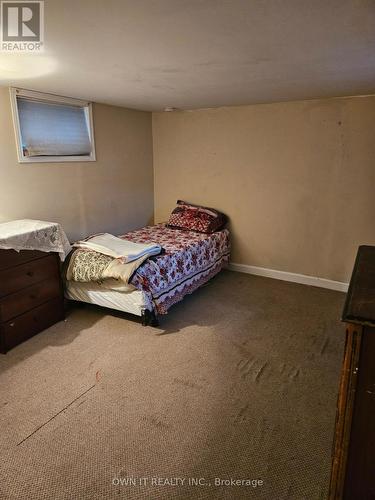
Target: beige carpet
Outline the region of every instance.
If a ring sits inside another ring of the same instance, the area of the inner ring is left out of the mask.
[[[327,493],[337,390],[344,340],[344,327],[339,321],[345,295],[341,293],[226,271],[173,309],[162,320],[160,328],[143,328],[136,320],[112,315],[98,308],[79,308],[72,311],[67,320],[36,336],[0,358],[0,445],[1,459],[0,498],[5,499],[243,499],[325,499]],[[214,478],[264,481],[262,485],[218,486]]]

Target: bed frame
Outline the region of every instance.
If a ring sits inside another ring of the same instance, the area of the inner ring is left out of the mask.
[[[143,298],[143,293],[138,290],[126,293],[120,291],[101,289],[98,284],[78,283],[65,282],[65,297],[67,301],[79,304],[86,304],[107,309],[108,310],[122,312],[140,318],[143,326],[159,326],[158,314],[152,308],[148,307],[147,300]],[[134,297],[133,301],[128,299]]]
[[[142,326],[147,327],[147,326],[156,327],[160,326],[159,320],[159,316],[155,312],[148,309],[142,309],[141,314],[139,315],[123,310],[115,309],[108,307],[104,307],[100,305],[93,303],[86,302],[78,300],[73,300],[65,297],[65,311],[69,310],[73,307],[88,307],[98,308],[106,310],[111,313],[126,314],[130,315],[135,318],[140,318]]]

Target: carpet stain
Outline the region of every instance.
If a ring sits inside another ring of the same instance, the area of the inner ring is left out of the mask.
[[[167,423],[163,421],[158,417],[153,415],[149,415],[151,416],[144,416],[143,419],[145,422],[150,424],[154,427],[160,429],[168,430],[171,429],[171,426]]]
[[[250,358],[242,358],[237,364],[237,368],[239,371],[243,379],[247,378],[250,373],[255,362],[255,360]]]
[[[231,344],[237,349],[238,349],[241,354],[242,355],[246,357],[249,356],[250,352],[245,346],[247,345],[247,341],[245,341],[240,344],[234,341],[230,341]]]
[[[292,370],[290,372],[288,377],[293,380],[297,379],[300,373],[300,369],[298,368],[292,368]]]
[[[246,421],[246,415],[248,411],[249,407],[249,404],[244,405],[246,406],[241,407],[233,419],[234,423],[242,423]]]
[[[254,379],[254,381],[258,383],[260,379],[264,373],[265,370],[268,364],[268,362],[265,362],[259,369],[256,373]]]
[[[204,387],[192,381],[178,378],[174,378],[173,381],[173,383],[181,385],[194,389],[200,390]]]
[[[322,345],[320,352],[321,355],[323,355],[327,348],[329,344],[329,340],[330,339],[326,338]]]
[[[252,374],[252,378],[253,382],[259,383],[265,376],[269,377],[278,372],[285,381],[297,380],[301,373],[301,368],[298,366],[288,365],[285,363],[280,364],[278,369],[272,366],[272,362],[268,361],[261,361],[249,358],[241,358],[236,365],[237,370],[239,371],[242,379],[244,380],[248,378],[248,376]]]

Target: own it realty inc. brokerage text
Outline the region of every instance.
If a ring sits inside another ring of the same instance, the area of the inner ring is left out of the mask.
[[[159,477],[155,476],[147,477],[116,477],[112,479],[112,486],[122,486],[126,487],[137,486],[166,487],[182,487],[186,486],[197,487],[208,487],[212,486],[217,487],[250,487],[255,488],[263,486],[264,482],[263,480],[258,478],[254,479],[246,478],[215,478],[209,479],[202,477]]]

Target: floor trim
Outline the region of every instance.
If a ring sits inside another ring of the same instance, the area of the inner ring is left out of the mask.
[[[343,292],[347,292],[349,284],[344,282],[335,281],[317,277],[282,271],[249,265],[233,263],[230,263],[228,268],[233,271],[256,275],[291,282],[320,287]]]

